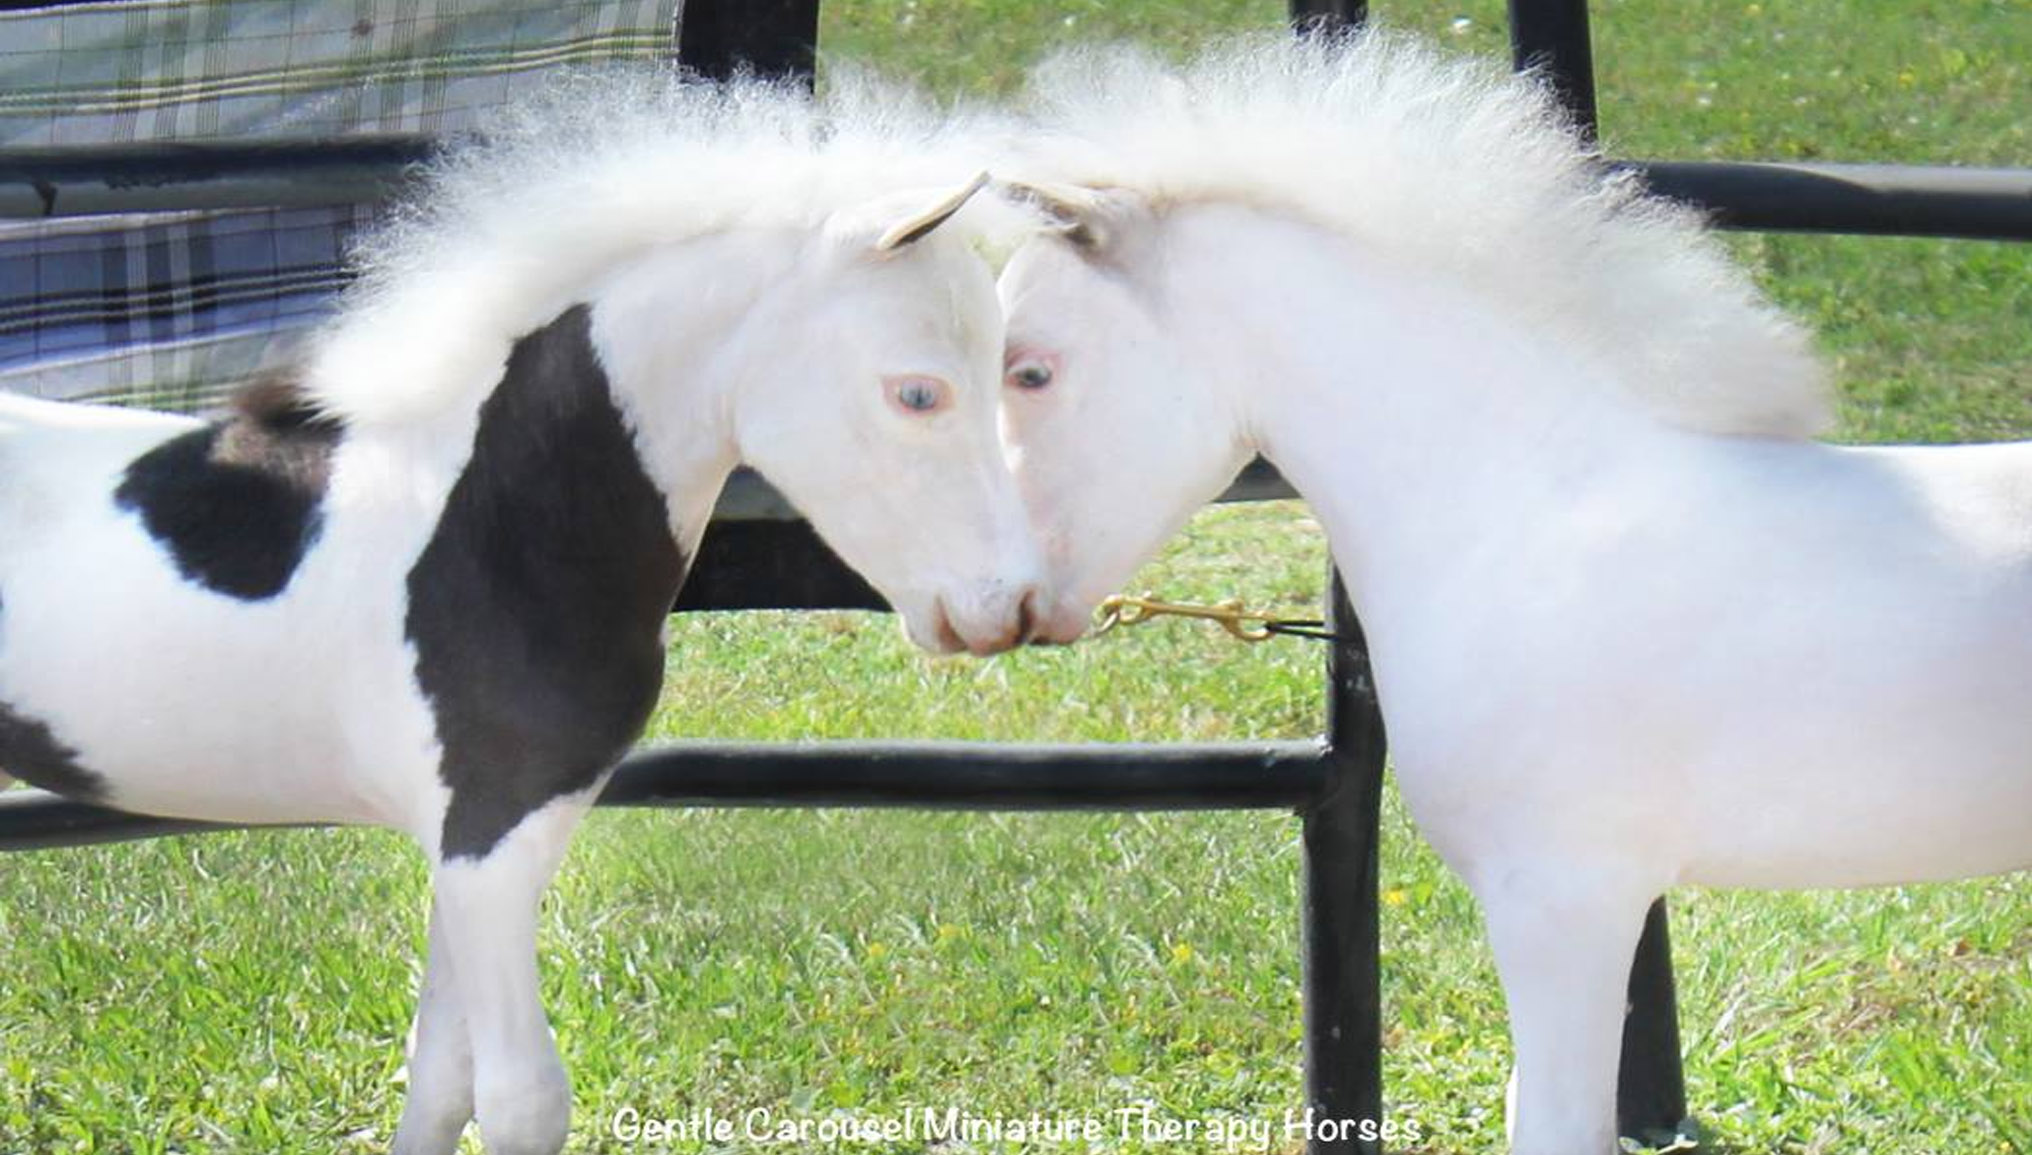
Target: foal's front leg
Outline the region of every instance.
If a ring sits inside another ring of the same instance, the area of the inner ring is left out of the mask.
[[[1659,890],[1614,867],[1578,868],[1569,864],[1545,863],[1533,865],[1508,864],[1475,881],[1505,994],[1515,1051],[1511,1155],[1610,1155],[1617,1150],[1616,1089],[1630,969],[1646,910]]]
[[[540,899],[561,860],[573,830],[599,790],[597,785],[584,792],[554,799],[525,818],[482,857],[443,859],[436,868],[434,921],[442,930],[441,939],[433,942],[434,961],[441,947],[456,986],[456,1004],[464,1016],[472,1074],[471,1101],[489,1155],[556,1155],[566,1141],[570,1117],[570,1088],[540,999],[536,958],[536,930]]]
[[[471,1043],[459,986],[452,973],[442,909],[434,902],[430,923],[428,954],[416,1016],[413,1044],[408,1064],[408,1090],[403,1112],[392,1146],[392,1155],[452,1155],[467,1122],[473,1118],[473,1067]]]

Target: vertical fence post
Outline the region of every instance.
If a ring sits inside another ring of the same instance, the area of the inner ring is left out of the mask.
[[[704,77],[726,80],[743,67],[762,77],[797,77],[809,82],[814,74],[820,0],[682,0],[678,28],[679,61]]]
[[[1666,907],[1662,898],[1649,909],[1631,970],[1618,1085],[1618,1121],[1620,1134],[1655,1142],[1674,1135],[1687,1114],[1674,975],[1671,958]]]
[[[1547,77],[1576,124],[1590,140],[1596,135],[1598,119],[1587,0],[1508,0],[1513,62],[1517,69],[1538,69]]]
[[[1315,1122],[1369,1121],[1379,1129],[1382,1123],[1380,964],[1377,840],[1385,743],[1359,622],[1349,605],[1338,570],[1330,565],[1325,618],[1345,639],[1331,643],[1326,667],[1329,759],[1326,791],[1302,816],[1304,860],[1302,919],[1306,1115]],[[1366,0],[1289,0],[1290,24],[1303,36],[1358,28],[1367,18]],[[1381,1135],[1368,1142],[1356,1134],[1313,1132],[1307,1139],[1307,1155],[1382,1155]]]
[[[1288,8],[1291,24],[1301,32],[1357,27],[1366,20],[1367,0],[1290,0]]]
[[[1381,1037],[1377,835],[1385,748],[1384,730],[1360,627],[1336,570],[1330,577],[1328,619],[1344,638],[1332,643],[1327,662],[1329,769],[1326,793],[1303,814],[1304,874],[1303,929],[1306,1106],[1315,1124],[1367,1121],[1382,1126]],[[1308,1142],[1309,1155],[1380,1155],[1381,1140],[1365,1141],[1358,1130],[1315,1133]]]

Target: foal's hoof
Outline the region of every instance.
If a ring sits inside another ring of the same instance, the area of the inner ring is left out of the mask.
[[[476,1097],[477,1119],[488,1155],[559,1155],[569,1133],[571,1106],[570,1090],[561,1070],[537,1082],[479,1088]]]

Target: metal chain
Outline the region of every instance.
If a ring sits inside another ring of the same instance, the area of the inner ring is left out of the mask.
[[[1096,611],[1095,634],[1106,633],[1118,627],[1138,625],[1160,617],[1181,617],[1215,622],[1237,640],[1254,644],[1279,636],[1291,636],[1330,641],[1352,641],[1327,628],[1323,620],[1279,617],[1264,611],[1248,610],[1238,598],[1210,605],[1165,601],[1147,593],[1141,596],[1112,595],[1101,602]]]

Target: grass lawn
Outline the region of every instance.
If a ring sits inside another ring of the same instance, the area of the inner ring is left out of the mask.
[[[1046,816],[739,812],[604,812],[590,819],[545,909],[545,993],[579,1097],[572,1151],[703,1150],[696,1142],[625,1144],[606,1125],[623,1106],[657,1117],[764,1107],[780,1118],[954,1106],[985,1115],[1094,1115],[1147,1105],[1160,1118],[1230,1117],[1273,1124],[1268,1145],[1107,1143],[1109,1151],[1283,1151],[1282,1113],[1300,1099],[1296,822],[1284,815]],[[0,858],[0,1153],[239,1151],[281,1155],[382,1150],[400,1107],[401,1047],[420,966],[426,877],[403,840],[377,831],[257,832]],[[2032,1155],[2032,876],[1806,896],[1684,892],[1673,905],[1691,1099],[1720,1151],[1858,1155]],[[2019,0],[1624,3],[1595,4],[1605,143],[1618,155],[2032,164],[2032,12]],[[1201,627],[1153,626],[1068,651],[1024,653],[985,663],[919,657],[881,616],[752,614],[679,619],[655,735],[755,739],[908,736],[1041,740],[1288,738],[1315,733],[1321,714],[1319,653],[1301,641],[1242,648]],[[1845,440],[1985,440],[2032,436],[2032,245],[1745,236],[1732,242],[1841,367]],[[1500,996],[1473,906],[1390,800],[1383,845],[1387,1096],[1432,1152],[1499,1151],[1506,1048]],[[1048,43],[1125,35],[1182,46],[1222,28],[1273,24],[1282,8],[1259,0],[847,0],[827,6],[826,49],[914,74],[941,91],[1002,92]],[[1211,510],[1138,582],[1177,594],[1304,606],[1316,601],[1325,562],[1317,531],[1299,505]],[[1476,52],[1504,52],[1502,5],[1491,0],[1377,4],[1380,13]]]

